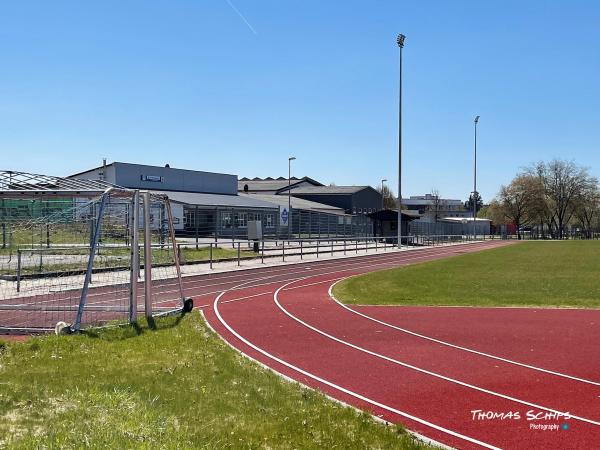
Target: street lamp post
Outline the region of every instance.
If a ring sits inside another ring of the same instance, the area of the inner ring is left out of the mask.
[[[477,205],[477,125],[480,117],[479,115],[474,118],[474,181],[473,198],[472,196],[473,204],[473,235],[474,241],[476,238],[476,227]]]
[[[291,237],[291,223],[292,225],[291,218],[292,220],[291,213],[291,161],[296,160],[296,157],[293,157],[293,156],[288,158],[288,242]]]
[[[401,249],[402,220],[401,213],[402,189],[401,191],[402,182],[401,178],[402,174],[402,52],[404,45],[405,36],[402,34],[397,35],[397,44],[399,48],[399,103],[398,126],[398,198],[397,202],[398,216],[398,248]]]
[[[381,209],[383,210],[385,209],[384,196],[384,183],[388,181],[387,179],[382,179],[381,182],[381,186],[382,204]]]

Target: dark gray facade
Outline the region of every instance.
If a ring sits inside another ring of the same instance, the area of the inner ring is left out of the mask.
[[[323,186],[321,187],[300,187],[291,191],[292,196],[341,208],[348,214],[359,215],[369,214],[380,210],[382,206],[382,198],[381,194],[370,186]]]
[[[217,194],[237,195],[237,176],[233,175],[191,170],[117,162],[72,175],[70,178],[103,180],[116,185],[133,189],[139,189]]]

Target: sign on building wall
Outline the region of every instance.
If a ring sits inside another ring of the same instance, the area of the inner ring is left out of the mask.
[[[290,212],[286,206],[280,206],[280,212],[279,210],[280,216],[280,226],[288,226],[289,224],[290,216]]]

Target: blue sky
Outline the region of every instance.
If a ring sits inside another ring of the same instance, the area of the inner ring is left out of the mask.
[[[101,164],[101,158],[255,176],[287,176],[287,156],[296,155],[293,173],[312,176],[325,183],[378,185],[383,177],[396,186],[397,144],[397,32],[407,34],[404,56],[404,195],[423,194],[436,187],[443,196],[465,199],[472,188],[472,119],[479,114],[479,189],[486,201],[522,167],[536,160],[562,157],[590,167],[593,174],[600,175],[600,72],[600,3],[575,1],[438,1],[258,1],[244,0],[146,1],[17,1],[0,3],[0,144],[1,168],[64,175]]]

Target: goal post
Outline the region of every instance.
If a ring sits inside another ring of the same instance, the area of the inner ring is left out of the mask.
[[[144,191],[126,189],[111,186],[101,191],[88,194],[83,192],[60,193],[60,197],[42,197],[39,193],[27,194],[20,191],[12,197],[8,193],[0,191],[1,198],[15,198],[0,205],[9,204],[1,213],[7,234],[5,247],[0,249],[0,333],[61,330],[65,332],[78,331],[88,327],[117,323],[135,323],[142,311],[148,319],[160,315],[191,310],[194,304],[185,294],[172,210],[168,196]]]

